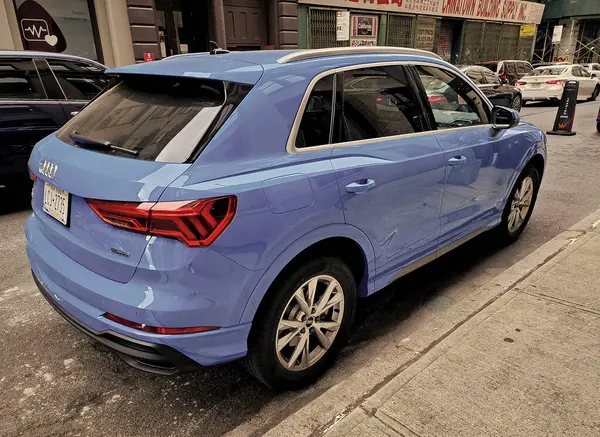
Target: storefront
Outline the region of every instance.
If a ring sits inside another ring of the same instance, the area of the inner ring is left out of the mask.
[[[220,47],[232,50],[248,50],[297,47],[297,5],[296,1],[276,0],[0,0],[0,49],[24,49],[73,54],[100,61],[109,66],[117,66],[158,59],[177,54],[209,51],[211,41],[215,41]]]
[[[434,51],[446,60],[454,63],[467,64],[489,60],[506,59],[531,59],[536,25],[540,23],[544,8],[543,4],[514,0],[299,0],[298,20],[306,25],[299,28],[299,47],[314,48],[371,44],[408,47]],[[367,40],[357,33],[361,29],[356,27],[366,17],[377,25]],[[524,28],[530,29],[533,23],[534,32],[523,32]]]

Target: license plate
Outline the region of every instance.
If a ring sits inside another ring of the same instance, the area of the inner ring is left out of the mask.
[[[533,88],[539,88],[541,87],[541,83],[532,83],[529,85]]]
[[[46,182],[44,186],[43,207],[43,211],[64,225],[68,225],[69,209],[69,193]]]

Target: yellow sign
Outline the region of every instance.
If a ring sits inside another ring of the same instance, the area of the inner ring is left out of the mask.
[[[525,24],[520,26],[520,37],[531,37],[535,36],[536,30],[536,25],[534,24]]]

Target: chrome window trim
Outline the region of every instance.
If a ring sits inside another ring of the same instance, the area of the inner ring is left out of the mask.
[[[333,143],[311,147],[297,148],[295,144],[298,131],[308,100],[316,83],[322,78],[332,74],[363,68],[381,67],[397,65],[405,65],[412,66],[421,65],[439,68],[447,71],[460,77],[468,83],[487,106],[490,112],[490,118],[493,106],[483,92],[464,74],[460,70],[456,71],[446,66],[434,63],[419,61],[385,61],[383,62],[378,62],[359,64],[332,69],[320,73],[311,80],[305,92],[298,110],[286,144],[286,151],[291,154],[302,153],[359,145],[360,144],[369,144],[416,136],[421,136],[427,134],[438,134],[485,127],[493,128],[491,123],[451,128],[440,130],[439,129],[420,132],[375,138],[363,140],[339,143]],[[334,78],[334,84],[337,82]]]

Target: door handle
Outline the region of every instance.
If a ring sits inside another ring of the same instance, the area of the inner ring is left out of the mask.
[[[78,111],[72,111],[70,114],[71,117],[75,116],[80,112]]]
[[[346,191],[349,193],[361,194],[364,193],[375,186],[375,180],[371,179],[364,179],[359,181],[351,183],[346,186]]]
[[[459,166],[464,164],[467,162],[467,158],[464,156],[457,156],[450,158],[448,161],[449,166]]]

